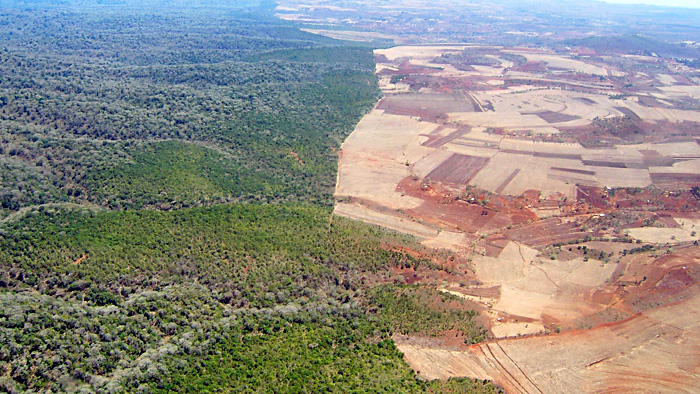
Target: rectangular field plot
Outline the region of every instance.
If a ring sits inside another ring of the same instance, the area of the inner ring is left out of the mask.
[[[574,120],[580,119],[578,116],[562,113],[550,111],[542,112],[535,114],[549,123],[557,123],[568,122]]]
[[[406,93],[386,96],[379,104],[377,108],[382,109],[391,114],[400,115],[417,116],[425,118],[435,118],[450,112],[480,112],[478,105],[467,95],[453,94],[424,94]]]
[[[470,156],[458,154],[454,154],[443,162],[426,176],[429,180],[447,183],[451,183],[461,185],[465,185],[489,162],[489,158],[474,156]]]

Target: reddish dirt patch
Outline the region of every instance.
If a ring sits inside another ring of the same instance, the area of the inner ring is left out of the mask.
[[[490,197],[485,194],[468,194],[464,196],[456,196],[439,184],[433,184],[427,187],[419,180],[415,180],[411,177],[407,177],[399,183],[396,190],[410,196],[423,200],[423,204],[417,208],[404,211],[407,215],[413,218],[422,220],[427,223],[453,230],[459,230],[469,234],[474,234],[478,231],[490,231],[503,228],[509,225],[516,225],[525,223],[536,219],[536,215],[524,208],[524,202],[517,198],[508,198],[497,196],[491,196],[485,207],[481,202]]]
[[[656,216],[656,220],[665,227],[670,228],[680,228],[680,226],[675,220],[670,213],[658,213]]]
[[[626,116],[599,120],[590,125],[578,127],[563,128],[559,137],[566,141],[578,142],[587,147],[597,147],[612,146],[616,144],[641,143],[654,143],[696,138],[700,135],[700,124],[696,122],[684,122],[678,123],[666,121],[650,122],[644,121],[635,116]],[[665,106],[658,104],[656,108]]]
[[[657,108],[663,108],[664,106],[663,104],[654,98],[645,95],[643,96],[639,96],[639,102],[640,104],[648,107]]]
[[[445,127],[444,125],[439,125],[436,129],[432,131],[428,134],[420,134],[421,136],[429,138],[423,143],[422,142],[422,146],[428,146],[438,140],[443,138],[445,137],[440,135],[440,134]]]
[[[675,161],[673,158],[661,155],[658,151],[654,150],[639,150],[643,157],[643,161],[646,166],[672,166]]]
[[[650,255],[632,258],[626,266],[620,265],[633,275],[626,274],[620,277],[614,275],[615,280],[610,287],[615,286],[614,290],[617,298],[623,301],[623,306],[632,313],[636,313],[679,301],[700,290],[696,285],[700,284],[700,266],[695,259],[700,255],[700,247],[692,246],[683,248],[674,253],[655,258]]]
[[[491,257],[497,257],[508,244],[511,241],[501,235],[494,235],[496,236],[491,236],[485,239],[485,242],[479,244],[484,250],[486,256]]]
[[[603,305],[607,305],[611,303],[614,298],[615,294],[611,292],[603,290],[598,290],[593,293],[591,300],[595,303]]]
[[[659,213],[667,212],[677,216],[681,213],[691,213],[700,210],[700,201],[693,194],[691,190],[688,190],[688,185],[674,185],[681,188],[670,187],[665,190],[661,190],[657,187],[650,187],[642,189],[629,188],[615,189],[612,196],[607,190],[590,187],[579,186],[579,200],[590,204],[597,208],[603,208],[610,207],[616,210],[632,210],[636,212],[647,211],[653,211]]]
[[[667,272],[665,276],[660,281],[656,283],[655,288],[657,290],[675,290],[687,287],[694,284],[698,281],[699,272],[696,266],[691,266],[689,270],[687,266],[678,267]]]
[[[577,186],[577,200],[583,201],[592,206],[600,209],[608,207],[610,203],[603,195],[603,193],[601,189],[597,187],[585,186]]]

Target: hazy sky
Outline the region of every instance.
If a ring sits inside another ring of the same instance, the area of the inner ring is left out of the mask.
[[[700,0],[602,0],[609,3],[628,4],[646,4],[668,6],[685,7],[700,8]]]

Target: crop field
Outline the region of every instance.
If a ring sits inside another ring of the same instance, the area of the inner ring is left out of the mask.
[[[530,189],[541,191],[546,196],[562,195],[573,198],[576,192],[575,185],[606,187],[639,187],[700,182],[700,168],[694,160],[700,157],[700,146],[691,135],[684,141],[670,143],[666,141],[611,144],[603,148],[588,146],[574,137],[578,129],[611,129],[619,119],[632,119],[651,127],[656,123],[699,122],[698,112],[642,105],[636,97],[615,98],[621,94],[613,82],[600,83],[600,77],[625,75],[621,71],[555,54],[527,53],[519,55],[549,71],[543,72],[512,71],[504,59],[489,67],[499,72],[493,73],[472,67],[471,72],[449,67],[449,56],[456,53],[483,50],[479,47],[398,47],[376,51],[375,56],[380,60],[379,75],[391,73],[393,78],[385,77],[385,87],[391,91],[391,81],[409,86],[409,92],[388,94],[376,107],[383,111],[377,121],[386,125],[398,121],[392,115],[420,120],[424,132],[418,134],[427,140],[415,139],[404,148],[403,157],[412,152],[413,160],[407,159],[403,164],[415,164],[414,174],[449,186],[467,184],[495,193],[518,196]],[[470,162],[440,152],[445,161],[439,162],[429,149],[416,150],[416,145],[465,156],[490,158],[487,163],[481,159]],[[597,82],[580,82],[578,76],[582,73],[600,75]],[[490,52],[501,53],[503,57],[521,52],[491,48]],[[465,81],[479,79],[473,89],[463,89]],[[670,78],[663,77],[657,82],[673,84]],[[504,84],[502,88],[494,88],[496,82]]]
[[[698,90],[689,78],[672,72],[640,73],[621,68],[613,56],[590,58],[546,50],[447,45],[397,47],[375,51],[379,83],[386,95],[342,145],[335,213],[415,235],[426,245],[452,255],[455,279],[444,281],[440,290],[475,303],[487,318],[493,340],[479,345],[455,344],[453,340],[405,336],[394,338],[407,361],[426,378],[466,377],[493,380],[512,393],[653,391],[658,392],[697,392],[695,372],[700,364],[698,334],[697,315],[700,311],[699,273],[700,187],[700,113],[686,103],[696,102]],[[617,380],[618,374],[627,374],[631,377]]]
[[[376,108],[385,110],[385,113],[400,115],[417,116],[428,119],[438,119],[441,117],[447,117],[446,113],[459,112],[468,112],[479,111],[479,107],[467,97],[456,94],[416,94],[409,93],[403,94],[387,95]]]
[[[632,133],[645,133],[647,129],[680,122],[699,122],[700,112],[642,104],[639,97],[625,94],[617,81],[623,77],[632,77],[616,67],[556,53],[473,46],[407,46],[374,51],[379,73],[386,91],[399,84],[408,87],[409,92],[388,94],[346,144],[343,151],[344,160],[366,178],[361,164],[372,163],[372,188],[374,194],[391,195],[393,191],[380,192],[403,179],[397,174],[417,176],[453,189],[469,185],[494,193],[517,197],[529,190],[537,190],[547,197],[576,197],[576,185],[603,187],[692,186],[700,183],[700,145],[696,141],[697,128],[685,133],[685,139],[654,141],[654,137],[633,139],[616,144],[603,139],[608,134],[613,142],[628,128],[641,128]],[[468,70],[460,70],[450,63],[455,56],[477,55],[486,50],[489,66],[475,65]],[[371,143],[375,158],[363,157],[358,165],[352,160],[358,150],[365,151],[361,144]],[[588,146],[590,141],[577,137],[583,130],[601,134],[597,141],[606,146]],[[678,80],[662,73],[655,81],[669,87],[677,87]],[[405,165],[407,169],[387,168],[388,162],[373,166],[385,154],[394,167]],[[525,58],[523,66],[515,67],[508,57],[517,56]],[[339,195],[356,195],[343,184],[339,188]],[[529,64],[536,64],[539,71],[522,71]],[[664,100],[670,99],[655,89],[654,97]],[[675,96],[694,89],[673,89]],[[365,129],[370,131],[372,138],[362,138]],[[341,183],[351,174],[339,176]]]

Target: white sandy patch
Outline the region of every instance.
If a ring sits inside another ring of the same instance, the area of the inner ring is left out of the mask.
[[[442,54],[459,52],[468,47],[464,45],[446,45],[444,46],[399,46],[390,48],[374,50],[374,53],[380,55],[384,55],[388,60],[393,61],[400,58],[429,59],[441,56]]]
[[[529,323],[519,322],[509,322],[507,323],[496,323],[491,327],[491,331],[495,338],[504,338],[525,335],[537,334],[544,331],[544,325],[534,322]]]
[[[583,258],[578,258],[574,260],[576,267],[573,271],[562,279],[562,281],[584,286],[595,287],[604,285],[610,278],[615,270],[616,264],[611,263],[603,264],[598,260],[592,259],[583,262]]]
[[[501,283],[520,279],[525,275],[525,271],[530,261],[534,260],[538,252],[534,249],[514,242],[509,242],[497,257],[479,256],[475,256],[473,263],[476,272],[479,278],[485,282],[494,283],[496,282]]]
[[[682,228],[666,228],[652,227],[632,228],[625,231],[632,237],[641,240],[645,242],[663,244],[668,243],[672,244],[682,242],[700,241],[700,220],[695,219],[677,218],[675,219]]]
[[[673,85],[677,83],[677,81],[673,76],[666,74],[658,74],[655,78],[663,84],[668,86]]]
[[[423,241],[423,245],[440,249],[443,248],[449,249],[457,251],[462,251],[467,245],[467,239],[465,235],[466,234],[447,231],[440,231],[437,236],[437,237]]]

